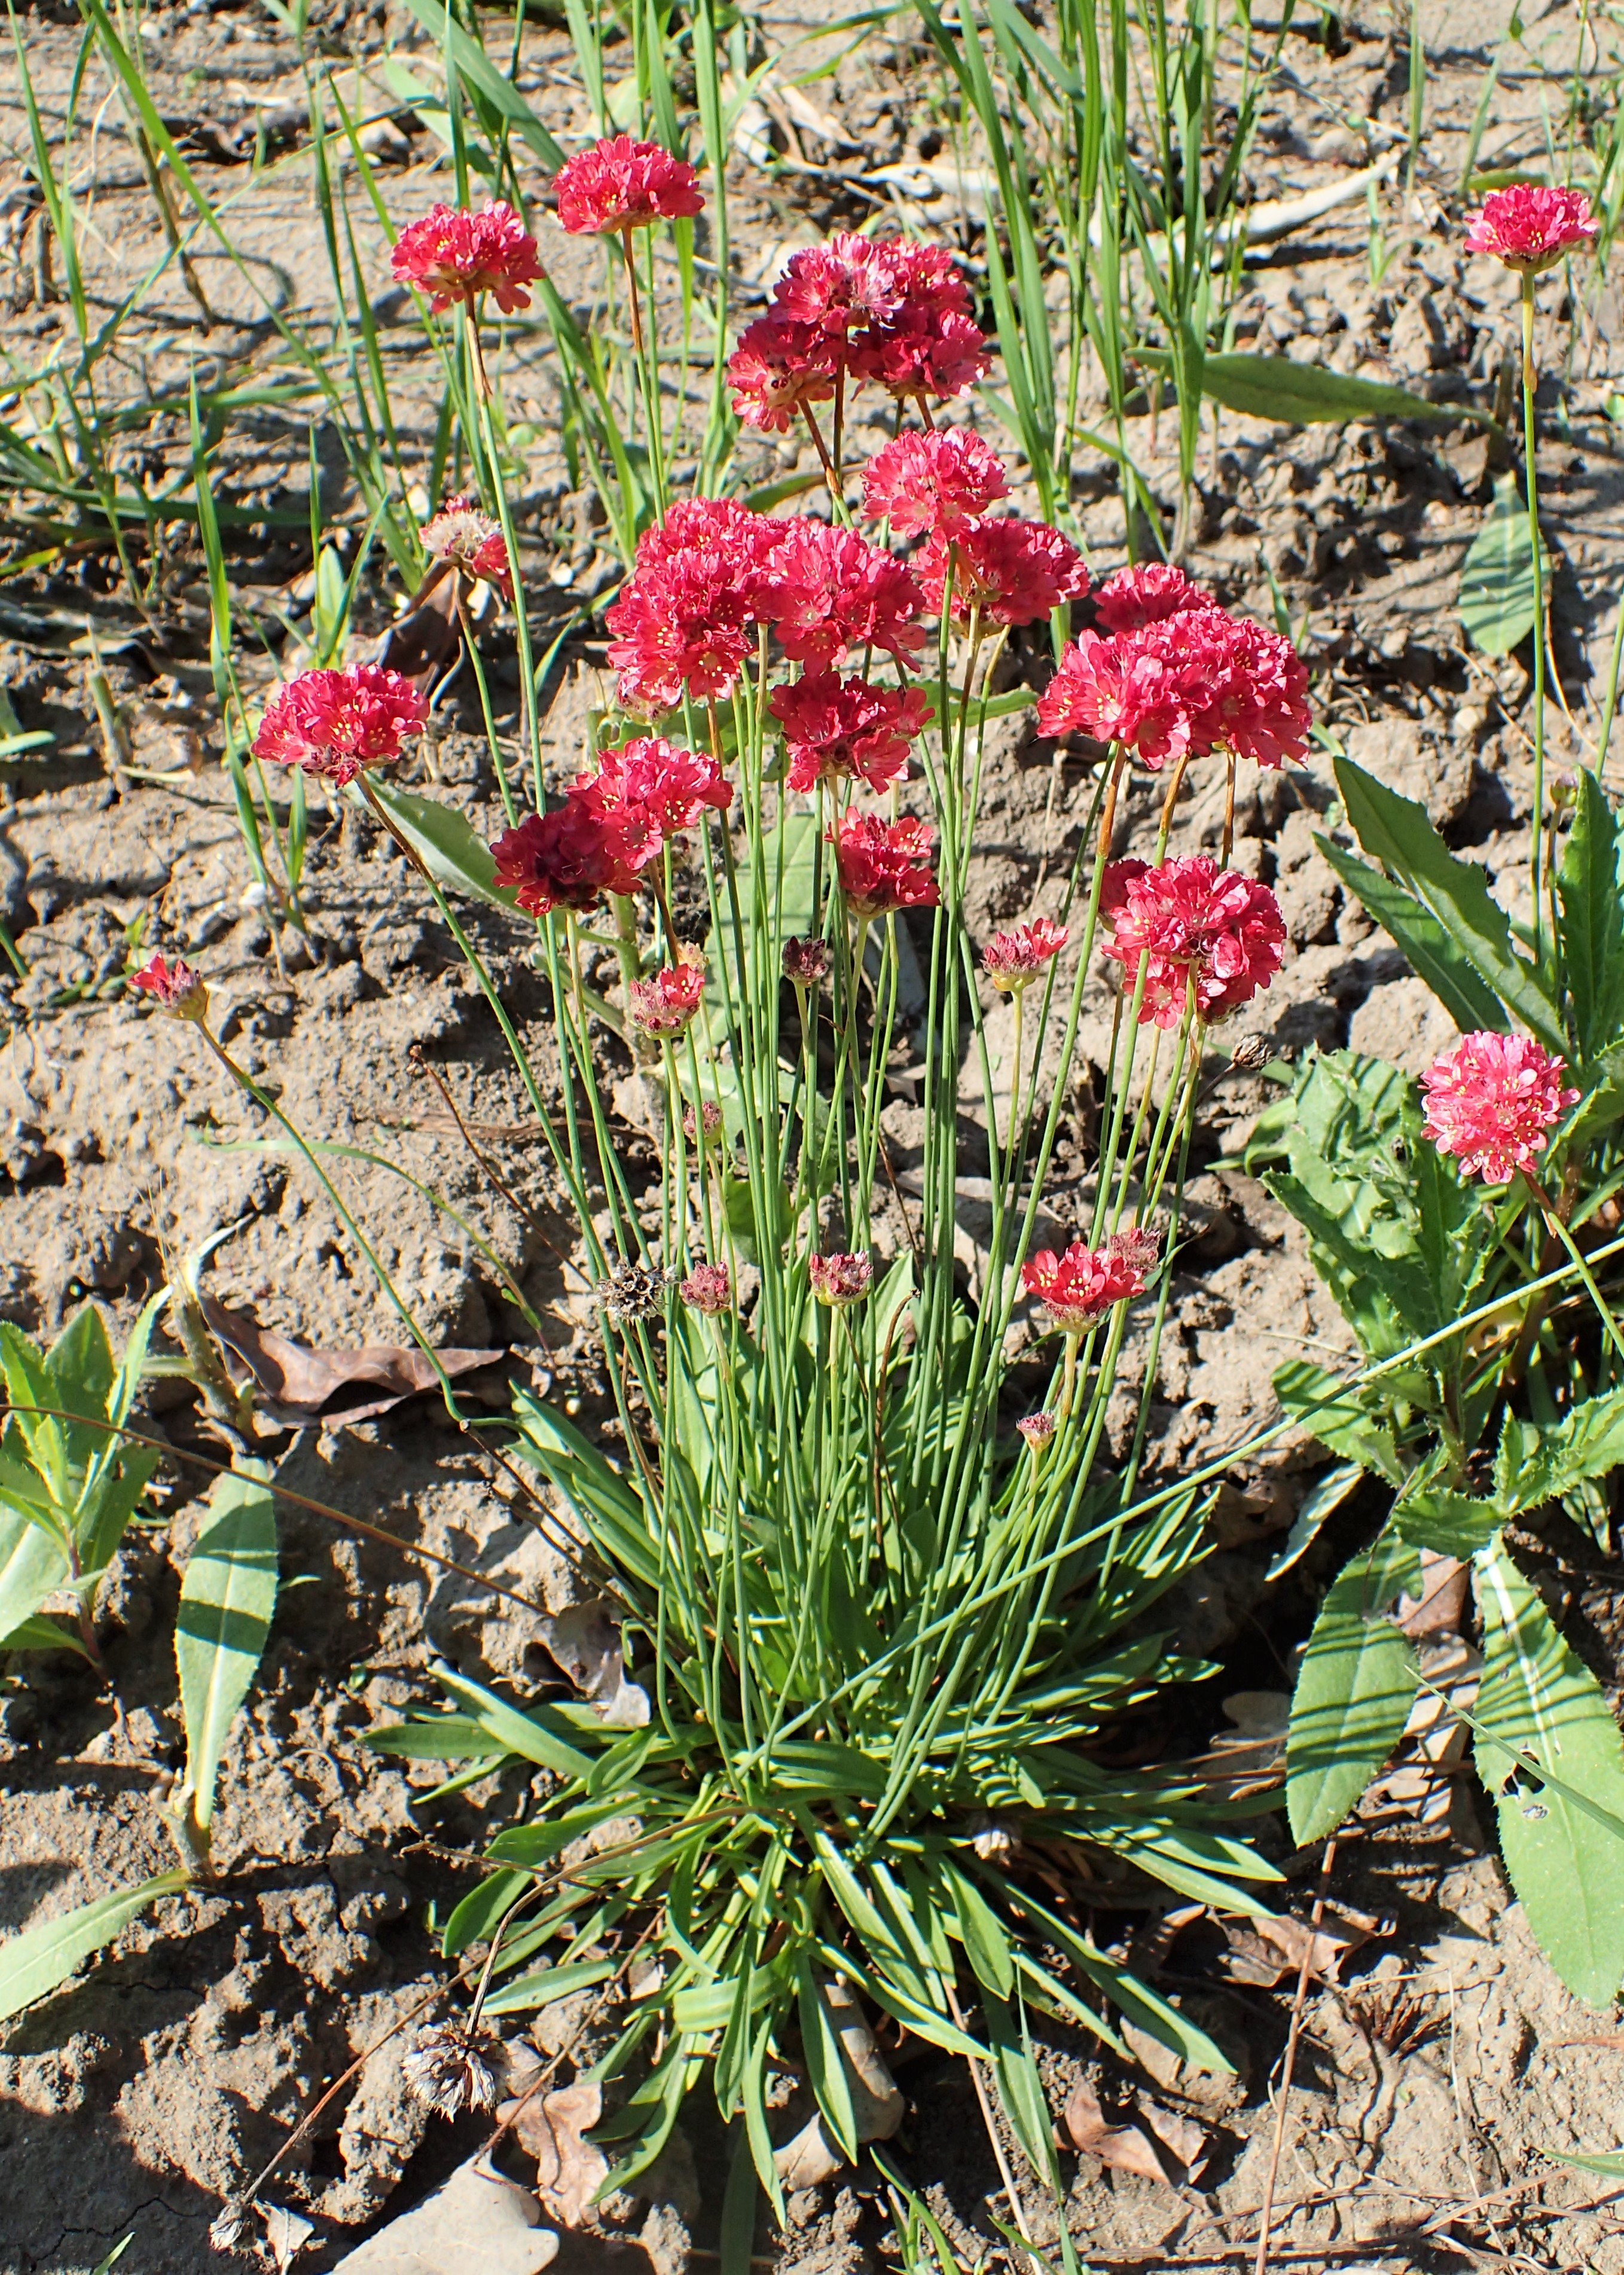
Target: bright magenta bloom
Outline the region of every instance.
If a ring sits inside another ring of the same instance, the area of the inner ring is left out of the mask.
[[[1442,1153],[1458,1157],[1463,1172],[1492,1185],[1507,1183],[1517,1170],[1532,1171],[1545,1150],[1549,1130],[1582,1093],[1560,1084],[1566,1063],[1529,1038],[1480,1031],[1464,1034],[1452,1050],[1439,1057],[1420,1078],[1426,1099],[1424,1132]]]
[[[968,294],[960,271],[946,248],[899,238],[882,241],[898,299],[896,306],[884,321],[850,339],[846,364],[856,379],[872,379],[899,400],[931,398],[943,402],[960,395],[985,374],[990,363],[984,336],[971,318]]]
[[[822,245],[800,250],[790,256],[774,291],[774,314],[843,343],[852,333],[864,331],[891,318],[901,306],[903,290],[888,243],[850,232],[837,232]]]
[[[919,558],[919,570],[936,608],[942,606],[949,551],[953,557],[952,614],[956,622],[967,623],[974,608],[978,608],[981,627],[1023,625],[1042,620],[1062,602],[1080,598],[1089,588],[1089,574],[1076,547],[1048,525],[1016,519],[985,520],[966,526],[953,537],[935,534]]]
[[[762,432],[787,433],[802,405],[830,400],[839,364],[839,344],[817,329],[770,313],[745,327],[727,367],[734,412],[746,424]]]
[[[1466,245],[1469,251],[1489,253],[1521,274],[1535,274],[1555,264],[1569,251],[1587,249],[1598,233],[1600,225],[1584,193],[1567,188],[1521,184],[1488,193],[1480,212],[1469,218]]]
[[[755,631],[767,586],[767,563],[783,533],[784,525],[726,500],[698,499],[678,503],[639,540],[635,569],[605,619],[616,637],[608,654],[620,671],[618,695],[623,707],[645,715],[660,716],[681,702],[684,691],[705,702],[726,696],[756,652]]]
[[[592,905],[609,885],[616,871],[600,822],[572,793],[561,806],[541,814],[533,812],[492,843],[498,885],[516,889],[517,905],[540,917],[560,906],[579,911]]]
[[[1135,645],[1131,637],[1105,638],[1087,631],[1066,652],[1036,711],[1039,732],[1054,737],[1080,730],[1104,743],[1118,743],[1134,751],[1154,771],[1170,756],[1181,756],[1190,749],[1193,693],[1185,676],[1172,661]]]
[[[1132,992],[1144,966],[1144,982],[1138,1022],[1175,1030],[1186,1012],[1193,977],[1197,1015],[1208,1024],[1221,1019],[1268,986],[1282,964],[1286,929],[1274,894],[1258,881],[1220,868],[1207,856],[1166,861],[1157,869],[1133,859],[1113,863],[1106,872],[1100,905],[1114,931],[1103,952],[1123,964],[1123,989]]]
[[[208,992],[200,974],[179,958],[170,967],[161,953],[155,954],[145,966],[129,976],[129,987],[150,994],[160,1008],[176,1017],[201,1022],[208,1017]]]
[[[1066,945],[1069,937],[1068,927],[1057,926],[1046,918],[1039,918],[993,935],[983,951],[983,967],[994,987],[1002,993],[1017,992],[1040,974]]]
[[[703,997],[705,977],[704,960],[696,955],[691,959],[684,956],[677,964],[631,983],[628,990],[631,1024],[635,1031],[646,1036],[663,1037],[684,1033],[696,1016]]]
[[[918,688],[901,692],[872,686],[858,676],[842,682],[833,670],[812,672],[774,692],[767,707],[783,728],[789,755],[787,784],[794,791],[812,794],[821,782],[857,777],[880,792],[906,775],[910,744],[925,729],[931,714],[927,699]]]
[[[836,866],[839,883],[855,916],[868,919],[906,907],[938,905],[940,888],[929,869],[934,835],[928,825],[909,816],[889,825],[850,807],[840,820],[836,842]]]
[[[640,872],[658,858],[665,842],[695,825],[706,809],[725,812],[733,792],[713,758],[675,746],[660,737],[637,738],[601,754],[597,774],[579,775],[570,794],[598,824],[613,865],[607,889],[627,896],[638,890]]]
[[[1171,563],[1152,563],[1126,567],[1114,574],[1098,591],[1095,611],[1097,625],[1107,634],[1124,634],[1190,609],[1212,606],[1211,598],[1192,583],[1182,569]]]
[[[866,1255],[836,1251],[827,1256],[813,1255],[809,1259],[809,1279],[812,1293],[819,1302],[836,1309],[861,1301],[870,1290],[872,1271],[872,1259]]]
[[[864,472],[864,510],[868,519],[888,519],[892,535],[905,538],[922,532],[956,535],[1008,493],[1007,472],[999,457],[978,435],[965,427],[905,431],[882,446]]]
[[[308,774],[344,786],[371,765],[398,760],[405,739],[420,732],[428,717],[428,704],[407,678],[389,669],[366,663],[350,669],[310,670],[283,684],[268,706],[253,742],[255,756],[281,765],[297,765]]]
[[[850,652],[880,647],[905,662],[924,646],[924,629],[913,622],[925,601],[920,586],[906,566],[854,532],[804,516],[786,523],[784,534],[773,556],[761,611],[772,620],[785,654],[797,661],[827,668],[841,663]]]
[[[682,1301],[690,1308],[703,1314],[716,1315],[732,1308],[732,1291],[729,1272],[725,1266],[703,1264],[697,1266],[679,1285],[677,1292]]]
[[[528,308],[531,298],[525,287],[542,275],[537,246],[513,208],[504,200],[488,201],[481,213],[436,204],[428,214],[403,231],[393,249],[391,263],[393,276],[429,293],[432,313],[440,313],[457,301],[472,306],[480,293],[492,291],[503,314]]]
[[[1146,1271],[1154,1259],[1154,1245],[1144,1235],[1114,1236],[1104,1249],[1094,1251],[1080,1241],[1073,1243],[1061,1257],[1048,1250],[1038,1251],[1020,1267],[1023,1287],[1048,1313],[1054,1326],[1069,1334],[1085,1332],[1111,1305],[1134,1298],[1144,1291]]]
[[[1132,750],[1153,771],[1170,757],[1199,756],[1222,747],[1271,768],[1304,755],[1309,722],[1307,669],[1283,637],[1205,601],[1103,639],[1092,631],[1083,634],[1064,656],[1037,710],[1039,729],[1054,736],[1079,730]]]
[[[447,499],[440,512],[423,527],[422,537],[427,552],[463,570],[470,578],[489,583],[511,600],[512,578],[505,539],[499,523],[483,513],[471,498],[456,496]]]
[[[705,206],[693,167],[653,142],[636,142],[623,133],[601,140],[571,157],[558,172],[555,183],[559,223],[568,233],[602,234],[650,225],[660,219],[696,216]]]

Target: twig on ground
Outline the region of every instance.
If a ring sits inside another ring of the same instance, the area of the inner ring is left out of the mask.
[[[1259,2212],[1259,2225],[1253,2275],[1266,2275],[1273,2196],[1284,2140],[1292,2078],[1316,1937],[1321,1925],[1338,1844],[1334,1834],[1326,1843],[1307,1938],[1304,1941],[1284,2053],[1271,2158]]]

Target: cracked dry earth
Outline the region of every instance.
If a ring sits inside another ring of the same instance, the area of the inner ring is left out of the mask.
[[[388,844],[358,816],[313,815],[308,940],[272,933],[220,783],[200,558],[173,532],[152,627],[94,550],[0,599],[0,670],[24,728],[55,748],[0,772],[0,914],[28,968],[0,981],[0,1314],[47,1334],[87,1297],[122,1327],[166,1259],[217,1240],[205,1285],[268,1326],[329,1349],[397,1338],[397,1323],[310,1172],[272,1136],[193,1039],[119,991],[129,926],[206,968],[231,1047],[309,1135],[359,1149],[340,1165],[345,1193],[437,1338],[502,1357],[467,1379],[473,1410],[499,1415],[512,1379],[605,1430],[605,1387],[544,1150],[451,941]],[[383,1759],[358,1742],[430,1693],[437,1654],[521,1694],[555,1676],[524,1617],[471,1584],[291,1507],[282,1515],[283,1598],[261,1675],[226,1758],[213,1888],[170,1901],[0,2046],[0,2271],[87,2275],[125,2234],[123,2275],[201,2275],[219,2197],[270,2155],[317,2093],[442,1976],[434,1926],[469,1884],[467,1853],[522,1805],[517,1772],[426,1804],[432,1766]],[[1523,2266],[1624,2271],[1608,2186],[1539,2157],[1616,2140],[1624,2052],[1534,1951],[1467,1793],[1441,1818],[1379,1788],[1344,1848],[1335,1902],[1364,1924],[1314,1984],[1297,2067],[1276,2264],[1295,2269],[1459,2267],[1474,2252]],[[1303,429],[1226,414],[1203,439],[1191,572],[1267,620],[1272,575],[1314,669],[1318,718],[1361,764],[1422,800],[1513,909],[1526,869],[1530,774],[1523,662],[1466,647],[1454,583],[1499,471],[1482,430],[1464,421]],[[172,1863],[159,1805],[179,1758],[171,1620],[202,1482],[171,1465],[103,1595],[110,1686],[100,1690],[76,1660],[16,1656],[7,1669],[0,1757],[0,1927],[6,1930]],[[1425,4],[1430,132],[1412,202],[1384,193],[1391,266],[1372,283],[1363,204],[1343,206],[1248,267],[1235,344],[1400,381],[1440,402],[1492,402],[1515,320],[1507,280],[1461,251],[1447,203],[1507,6]],[[1068,2158],[1071,2227],[1099,2268],[1234,2264],[1249,2256],[1294,1974],[1258,1963],[1199,1922],[1157,1947],[1159,1979],[1227,2050],[1231,2078],[1184,2075],[1134,2037],[1132,2067],[1058,2030],[1040,2060],[1057,2111],[1080,2075],[1116,2123],[1182,2117],[1182,2188]],[[1191,1225],[1153,1395],[1153,1465],[1162,1476],[1235,1445],[1273,1412],[1270,1375],[1283,1357],[1347,1344],[1294,1228],[1240,1165],[1251,1119],[1273,1092],[1219,1062],[1191,1190]],[[828,139],[798,129],[806,172],[768,178],[741,153],[730,177],[738,305],[747,307],[785,248],[891,201],[978,269],[979,222],[946,186],[944,117],[922,50],[893,22],[814,84]],[[1280,1580],[1265,1576],[1324,1455],[1300,1436],[1233,1476],[1211,1554],[1174,1606],[1182,1642],[1222,1676],[1170,1703],[1145,1742],[1169,1755],[1216,1735],[1269,1748],[1318,1591],[1373,1516],[1356,1498]],[[1448,1032],[1423,986],[1318,854],[1313,833],[1335,823],[1329,756],[1288,775],[1243,778],[1235,861],[1274,886],[1291,928],[1287,967],[1250,1027],[1287,1057],[1318,1044],[1372,1050],[1415,1069]],[[248,269],[289,306],[324,308],[330,292],[306,173],[291,168],[243,196],[252,140],[296,147],[302,90],[266,19],[233,5],[151,12],[147,59],[211,194],[232,197]],[[336,1417],[271,1440],[291,1486],[555,1606],[568,1580],[475,1440],[416,1399],[366,1420]],[[1624,348],[1616,280],[1580,307],[1545,286],[1540,475],[1555,563],[1556,654],[1581,729],[1592,722],[1624,575],[1620,453],[1604,410]],[[502,351],[502,383],[525,421],[516,515],[541,646],[573,629],[545,685],[544,751],[552,781],[569,778],[605,679],[595,612],[618,574],[557,443],[557,378],[543,333],[515,326]],[[277,2184],[315,2232],[298,2264],[326,2265],[437,2181],[480,2136],[424,2122],[391,2041],[313,2130]],[[1363,7],[1341,19],[1341,52],[1295,38],[1267,99],[1247,188],[1256,199],[1333,184],[1403,132],[1403,36]],[[1054,908],[1086,804],[1087,754],[1034,741],[1029,721],[993,729],[976,927]],[[218,494],[241,509],[231,572],[245,606],[308,608],[309,421],[298,404],[245,412],[222,449]],[[916,2046],[895,2057],[910,2107],[894,2149],[969,2264],[998,2249],[997,2173],[963,2069]],[[697,2106],[651,2194],[612,2208],[666,2275],[714,2247],[724,2151]],[[871,2275],[890,2233],[873,2175],[804,2193],[761,2250],[797,2275]],[[161,242],[129,146],[110,122],[79,190],[93,224],[98,306],[131,288]],[[1575,18],[1560,6],[1535,16],[1499,83],[1484,162],[1541,148],[1542,77],[1571,64]],[[1539,1544],[1567,1632],[1614,1693],[1620,1680],[1618,1569]],[[386,256],[352,194],[382,351],[412,447],[427,454],[431,407]],[[422,780],[487,834],[500,811],[466,689],[452,690]],[[1050,1223],[1062,1229],[1085,1205],[1109,996],[1091,995]],[[132,393],[184,374],[196,311],[167,276],[132,315],[117,368]],[[445,192],[433,144],[372,88],[390,209],[404,216]],[[276,375],[241,275],[199,256],[217,322],[208,349],[243,377]],[[556,133],[585,132],[567,42],[533,22],[519,82]],[[545,1072],[540,992],[519,928],[494,911],[471,919]],[[67,351],[61,305],[33,296],[25,262],[0,334],[15,374]],[[1123,557],[1124,530],[1107,462],[1085,450],[1073,492],[1097,575]],[[363,69],[422,43],[413,19],[378,8],[329,19]],[[1130,404],[1129,444],[1170,514],[1177,493],[1172,417]],[[28,57],[49,123],[61,117],[77,36],[27,18]],[[522,1207],[493,1192],[412,1066],[414,1045],[437,1067]],[[110,776],[91,702],[87,625],[125,712],[130,766]],[[543,255],[584,321],[601,321],[597,270],[542,213]],[[329,424],[313,427],[324,514],[340,534],[365,520]],[[188,1393],[170,1380],[149,1390],[149,1424],[179,1447],[218,1451]],[[184,420],[160,412],[130,442],[129,472],[156,479],[185,462]],[[639,1086],[606,1054],[604,1082],[633,1171],[650,1160]],[[835,57],[827,29],[780,9],[766,19],[784,71]],[[919,1134],[905,1065],[885,1110],[903,1206]],[[548,1331],[539,1344],[479,1248],[421,1190],[432,1186],[498,1252]],[[1222,795],[1196,785],[1178,819],[1175,852],[1217,846]],[[499,627],[489,655],[502,738],[517,737],[517,666]],[[751,481],[814,471],[796,440],[751,447]],[[1306,1914],[1318,1859],[1265,1831]],[[1124,804],[1117,850],[1146,850],[1156,785]],[[26,138],[14,110],[0,110],[0,168],[18,181]],[[1131,1344],[1113,1427],[1128,1426],[1143,1343]],[[968,1175],[960,1251],[973,1281],[977,1194]],[[363,587],[363,634],[388,621],[384,586]],[[1041,676],[1036,644],[1005,660],[1005,678]],[[1143,1947],[1150,1925],[1119,1915],[1110,1931]],[[1559,708],[1555,763],[1578,760]]]

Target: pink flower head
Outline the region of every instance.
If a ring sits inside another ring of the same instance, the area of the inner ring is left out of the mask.
[[[981,437],[964,427],[904,431],[885,444],[866,467],[864,481],[864,510],[868,519],[888,519],[892,535],[904,538],[923,532],[955,536],[1008,493],[1004,465]]]
[[[993,986],[1001,993],[1018,992],[1044,971],[1069,941],[1069,928],[1056,926],[1046,918],[1039,918],[993,935],[983,952],[983,967]]]
[[[558,906],[579,911],[595,903],[616,873],[601,821],[572,794],[561,806],[544,813],[533,812],[492,843],[497,885],[516,891],[517,905],[535,915],[544,915]]]
[[[963,279],[947,249],[902,239],[884,241],[883,250],[898,302],[888,318],[848,340],[845,360],[855,378],[872,379],[899,400],[931,398],[945,402],[961,394],[984,374],[990,364],[985,337],[972,320]]]
[[[1126,567],[1114,574],[1099,589],[1096,598],[1096,623],[1107,634],[1127,633],[1185,611],[1212,605],[1211,598],[1192,583],[1182,569],[1172,563],[1152,563]]]
[[[802,405],[827,401],[833,397],[839,345],[821,330],[770,314],[746,326],[729,362],[727,376],[735,412],[747,425],[763,432],[787,433]]]
[[[1104,638],[1085,631],[1067,653],[1037,709],[1039,731],[1054,737],[1079,730],[1131,750],[1154,771],[1170,757],[1201,756],[1220,746],[1271,768],[1304,754],[1310,719],[1306,669],[1288,641],[1263,626],[1211,605],[1197,604]]]
[[[1507,1183],[1517,1170],[1532,1171],[1545,1148],[1548,1132],[1582,1093],[1560,1084],[1566,1063],[1529,1038],[1480,1031],[1464,1034],[1452,1050],[1439,1057],[1420,1078],[1426,1098],[1424,1132],[1443,1153],[1458,1156],[1463,1172],[1492,1185]]]
[[[528,308],[531,298],[525,287],[542,275],[536,242],[508,201],[488,201],[481,213],[435,204],[427,215],[404,228],[392,250],[391,267],[396,279],[415,285],[430,296],[431,312],[438,314],[457,302],[471,306],[480,293],[491,291],[503,314]]]
[[[977,609],[982,627],[1023,625],[1040,621],[1063,602],[1079,598],[1088,590],[1089,574],[1076,548],[1050,525],[1017,519],[980,521],[951,538],[934,535],[920,557],[920,570],[935,606],[941,607],[950,555],[952,563],[952,613],[956,622],[966,623]]]
[[[481,511],[470,498],[457,496],[447,499],[440,512],[426,525],[421,533],[425,548],[433,557],[450,563],[472,578],[490,584],[510,601],[512,594],[512,578],[505,539],[499,523]]]
[[[571,234],[602,234],[650,225],[661,218],[693,217],[704,208],[694,168],[654,142],[637,142],[623,133],[601,140],[571,157],[558,172],[555,182],[559,224]]]
[[[887,245],[856,233],[838,232],[822,245],[797,251],[789,258],[774,291],[774,314],[842,342],[852,333],[865,330],[894,315],[903,302],[903,285]]]
[[[661,716],[682,702],[684,692],[706,703],[726,697],[756,653],[755,615],[730,552],[714,544],[663,559],[629,580],[605,617],[612,634],[608,658],[618,668],[617,697],[623,709],[650,718]]]
[[[770,562],[769,588],[762,599],[762,611],[774,622],[782,650],[794,661],[827,668],[842,662],[850,652],[879,647],[906,662],[924,646],[924,630],[913,621],[925,601],[919,586],[906,566],[854,532],[804,516],[789,521]]]
[[[1023,1417],[1016,1425],[1017,1430],[1036,1455],[1040,1455],[1053,1440],[1057,1426],[1053,1413],[1040,1410]]]
[[[1555,264],[1568,252],[1588,248],[1598,233],[1600,225],[1584,193],[1571,189],[1520,183],[1488,194],[1480,211],[1469,218],[1466,245],[1469,251],[1489,253],[1521,274],[1533,275]]]
[[[1174,618],[1164,630],[1175,638],[1182,626],[1195,627],[1197,639],[1215,618],[1221,624],[1220,667],[1206,699],[1193,714],[1192,730],[1197,750],[1225,749],[1271,770],[1305,756],[1311,716],[1307,701],[1308,671],[1298,654],[1280,634],[1253,621],[1215,610],[1194,612]]]
[[[662,519],[646,529],[638,541],[634,574],[642,578],[697,551],[704,551],[714,563],[714,573],[726,578],[748,600],[752,596],[757,580],[783,533],[783,524],[771,516],[758,513],[730,498],[700,496],[677,502],[669,508]]]
[[[814,937],[790,937],[785,941],[782,952],[782,966],[784,978],[799,989],[809,989],[820,984],[829,972],[830,962],[828,944],[823,938]]]
[[[201,1022],[207,1018],[208,1001],[208,991],[200,974],[178,958],[172,966],[167,964],[162,953],[155,954],[144,967],[130,975],[128,985],[135,990],[150,994],[160,1008],[177,1017]]]
[[[1166,1030],[1176,1029],[1186,1009],[1193,978],[1197,1014],[1207,1024],[1220,1020],[1268,986],[1282,964],[1286,929],[1275,896],[1265,886],[1235,873],[1223,871],[1207,856],[1167,861],[1155,869],[1138,860],[1118,861],[1106,870],[1100,906],[1114,929],[1103,952],[1123,964],[1123,989],[1134,990],[1143,967],[1144,983],[1138,1018]]]
[[[929,869],[934,835],[928,825],[910,816],[888,825],[877,818],[850,808],[840,818],[835,846],[838,881],[853,914],[866,920],[902,908],[938,905],[940,888]]]
[[[606,888],[626,896],[638,890],[640,872],[658,858],[665,842],[695,825],[707,808],[724,812],[733,792],[714,760],[655,737],[637,738],[601,753],[597,773],[579,776],[570,794],[596,822],[613,866]]]
[[[309,670],[282,685],[268,706],[253,741],[254,754],[262,760],[300,767],[306,773],[344,786],[368,766],[398,760],[406,737],[420,733],[428,718],[427,702],[407,678],[388,669],[365,663],[352,668]]]
[[[678,1287],[678,1296],[689,1308],[702,1314],[715,1316],[732,1309],[732,1288],[726,1266],[702,1264],[695,1267]]]
[[[929,701],[919,690],[895,691],[871,685],[859,676],[842,682],[834,671],[814,671],[775,691],[767,707],[782,727],[789,754],[787,783],[791,791],[812,794],[821,782],[857,778],[880,792],[906,774],[910,742],[923,732],[930,719]]]
[[[670,1037],[685,1032],[698,1012],[703,997],[706,973],[702,957],[683,956],[675,966],[661,969],[650,977],[631,982],[628,989],[630,1023],[636,1032],[648,1037]]]
[[[812,1293],[819,1302],[836,1309],[856,1304],[868,1295],[872,1275],[872,1259],[866,1255],[836,1251],[827,1256],[814,1255],[808,1259],[809,1279]]]
[[[1023,1289],[1047,1311],[1054,1325],[1067,1334],[1081,1334],[1114,1304],[1129,1300],[1144,1291],[1146,1273],[1115,1241],[1099,1251],[1075,1241],[1061,1257],[1048,1250],[1039,1251],[1020,1267]]]
[[[720,1104],[714,1100],[702,1100],[697,1119],[692,1103],[684,1103],[682,1125],[684,1135],[691,1139],[698,1138],[708,1145],[720,1136],[723,1127],[723,1114]]]
[[[1181,676],[1165,659],[1147,654],[1129,637],[1106,639],[1086,631],[1064,654],[1055,675],[1036,708],[1039,732],[1053,737],[1079,732],[1131,749],[1152,769],[1159,768],[1168,756],[1182,755],[1190,745],[1190,707]]]

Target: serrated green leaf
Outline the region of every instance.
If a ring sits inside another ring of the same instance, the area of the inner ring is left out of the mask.
[[[1402,886],[1322,835],[1315,834],[1315,845],[1375,922],[1386,931],[1462,1031],[1507,1031],[1510,1023],[1498,999],[1433,911]]]
[[[1588,1066],[1617,1042],[1624,1025],[1624,895],[1619,877],[1622,846],[1616,817],[1604,789],[1587,767],[1577,769],[1576,808],[1557,879],[1563,965],[1572,1004],[1582,1062]]]
[[[1272,1383],[1281,1408],[1327,1447],[1359,1469],[1372,1470],[1395,1486],[1403,1481],[1404,1470],[1392,1432],[1373,1399],[1321,1365],[1292,1359],[1275,1371]]]
[[[1423,1485],[1406,1493],[1394,1506],[1392,1523],[1400,1538],[1418,1547],[1467,1561],[1487,1546],[1502,1527],[1506,1514],[1494,1500],[1485,1500],[1442,1485]]]
[[[184,1777],[170,1804],[198,1848],[207,1851],[218,1771],[230,1731],[258,1668],[274,1613],[277,1589],[277,1531],[268,1462],[243,1461],[238,1469],[216,1480],[208,1497],[209,1517],[186,1562],[177,1616],[175,1646],[187,1750]]]
[[[1508,1516],[1558,1499],[1587,1478],[1605,1477],[1624,1462],[1624,1387],[1587,1399],[1556,1423],[1539,1425],[1507,1414],[1496,1457],[1495,1499],[1503,1515]]]
[[[1494,500],[1462,563],[1459,600],[1462,624],[1469,637],[1483,653],[1496,655],[1510,653],[1533,629],[1536,608],[1535,578],[1526,506],[1516,492],[1514,479],[1507,474],[1496,480]],[[1551,589],[1550,559],[1542,540],[1544,589],[1547,596]]]
[[[83,1960],[117,1937],[136,1916],[160,1896],[182,1892],[189,1884],[189,1876],[183,1871],[174,1871],[98,1899],[0,1941],[0,2021],[4,2021],[57,1988]]]
[[[1416,1696],[1416,1671],[1413,1647],[1386,1614],[1400,1593],[1419,1591],[1420,1562],[1416,1550],[1390,1534],[1384,1534],[1371,1549],[1353,1558],[1328,1591],[1311,1634],[1292,1701],[1287,1752],[1287,1808],[1293,1836],[1300,1846],[1325,1837],[1340,1824],[1399,1742]]]

